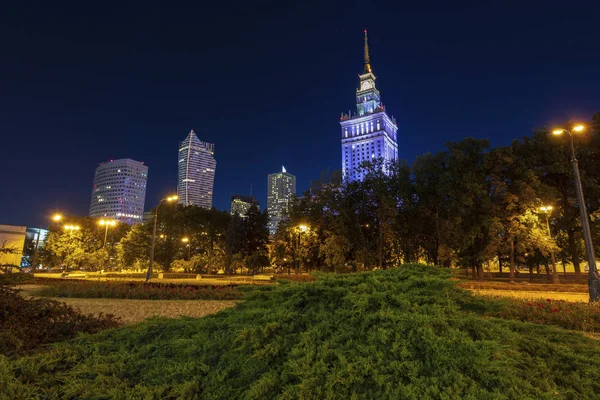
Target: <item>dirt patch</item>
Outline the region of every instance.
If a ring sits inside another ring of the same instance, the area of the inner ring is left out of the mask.
[[[571,293],[563,292],[541,291],[508,290],[475,289],[472,290],[472,292],[478,295],[498,297],[502,297],[524,299],[542,299],[565,300],[571,302],[589,302],[589,294],[585,293]]]

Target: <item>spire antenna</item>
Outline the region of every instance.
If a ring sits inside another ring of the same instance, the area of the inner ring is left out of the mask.
[[[364,73],[372,73],[372,71],[370,63],[369,49],[368,42],[367,29],[365,29],[364,32],[364,64],[365,62],[364,69]]]

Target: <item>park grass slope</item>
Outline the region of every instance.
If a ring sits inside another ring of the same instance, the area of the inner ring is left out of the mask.
[[[456,286],[445,270],[419,265],[404,265],[396,269],[351,275],[322,276],[314,283],[287,283],[250,290],[245,301],[234,308],[200,319],[155,319],[136,325],[81,337],[34,355],[15,359],[0,358],[0,392],[12,399],[39,398],[133,399],[500,399],[574,399],[597,398],[600,388],[596,373],[600,367],[600,342],[574,332],[551,327],[482,316],[500,306],[493,301],[476,297]]]

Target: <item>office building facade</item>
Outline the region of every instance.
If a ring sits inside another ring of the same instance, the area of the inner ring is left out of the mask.
[[[281,172],[268,175],[268,183],[267,206],[269,217],[268,229],[270,234],[275,234],[281,221],[287,213],[289,204],[296,192],[296,177],[293,175],[288,173],[283,166]]]
[[[180,142],[179,148],[178,167],[178,179],[177,192],[179,199],[179,203],[187,207],[193,205],[209,209],[212,207],[212,203],[214,180],[216,165],[216,161],[214,158],[214,144],[204,142],[200,141],[192,129],[184,141]]]
[[[395,119],[388,115],[384,106],[381,101],[380,94],[375,85],[376,78],[372,71],[370,60],[367,33],[365,29],[364,36],[364,71],[359,77],[359,88],[356,93],[356,114],[342,114],[340,120],[342,139],[342,171],[344,180],[363,180],[364,174],[360,167],[363,162],[368,161],[382,160],[384,170],[389,163],[394,162],[398,157],[397,132],[398,128]]]
[[[236,213],[242,218],[247,218],[247,213],[250,208],[254,203],[258,208],[259,204],[258,202],[253,196],[243,195],[233,195],[231,198],[231,203],[230,214],[233,215]]]
[[[129,224],[142,223],[143,218],[148,171],[148,167],[141,162],[130,159],[110,160],[96,168],[89,215],[96,218],[108,218]]]

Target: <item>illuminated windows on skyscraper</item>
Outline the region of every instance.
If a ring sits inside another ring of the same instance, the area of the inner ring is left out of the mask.
[[[365,29],[364,36],[364,72],[359,76],[360,86],[356,93],[357,114],[342,114],[340,120],[342,139],[342,169],[344,180],[361,180],[365,177],[359,167],[362,162],[380,159],[384,161],[384,169],[386,164],[398,159],[397,130],[397,124],[393,117],[389,117],[380,99],[380,94],[375,85],[376,78],[372,71],[370,60],[367,33]]]
[[[130,224],[141,223],[143,218],[148,167],[140,162],[129,159],[120,159],[101,164],[95,171],[93,192],[91,197],[90,216],[98,218],[106,217]]]
[[[293,175],[288,173],[283,166],[281,172],[268,175],[268,183],[267,206],[268,212],[270,219],[268,224],[269,234],[276,234],[280,222],[287,213],[289,204],[292,198],[296,193],[296,177]]]
[[[214,179],[216,164],[214,157],[214,144],[203,142],[199,140],[193,130],[192,130],[184,141],[180,142],[179,150],[178,169],[178,184],[177,189],[180,203],[186,206],[194,205],[209,209],[212,207],[212,202]]]

